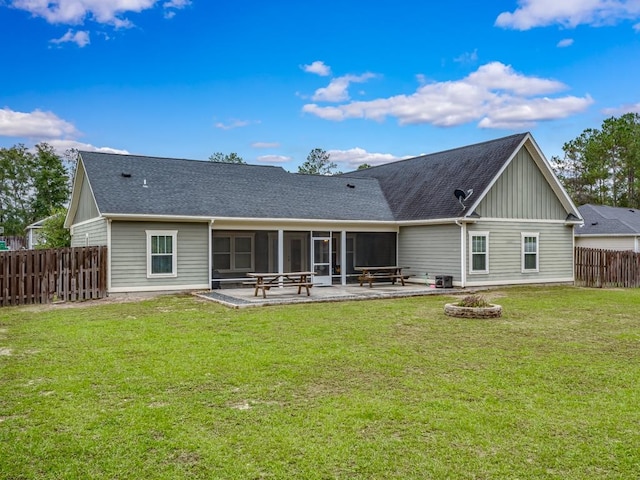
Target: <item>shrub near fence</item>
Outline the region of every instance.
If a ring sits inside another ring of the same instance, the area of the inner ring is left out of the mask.
[[[0,252],[0,306],[49,303],[55,300],[72,301],[95,299],[106,296],[107,276],[107,246],[88,247]]]
[[[629,251],[620,251],[575,247],[575,281],[576,285],[591,287],[640,287],[640,254]]]

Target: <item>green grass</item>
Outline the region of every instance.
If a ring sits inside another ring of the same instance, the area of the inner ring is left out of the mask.
[[[488,299],[504,306],[503,318],[491,320],[454,319],[443,315],[443,304],[452,299],[443,296],[231,310],[190,296],[166,296],[138,303],[83,305],[78,308],[0,308],[0,479],[178,479],[182,478],[223,479],[379,479],[383,478],[528,479],[638,478],[640,470],[640,290],[608,290],[544,287],[505,289],[487,294]]]

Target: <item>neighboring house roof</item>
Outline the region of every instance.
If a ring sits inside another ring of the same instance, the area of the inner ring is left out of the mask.
[[[466,203],[468,208],[476,205],[511,159],[530,134],[521,133],[499,139],[386,164],[345,174],[351,178],[373,177],[378,179],[397,220],[404,221],[461,217],[473,213],[473,208],[463,209],[453,194],[456,189],[467,191],[473,188],[473,195]]]
[[[37,221],[25,227],[26,230],[37,229],[39,229],[43,227],[44,222],[54,217],[56,215],[52,215]]]
[[[393,221],[393,216],[376,179],[354,179],[289,173],[279,167],[218,163],[214,162],[89,152],[81,152],[80,156],[99,211],[104,216],[111,214],[189,216],[236,218],[272,218]]]
[[[586,204],[579,207],[578,209],[584,219],[584,226],[575,230],[575,236],[590,235],[604,236],[623,235],[640,235],[640,210],[636,209],[628,208]]]

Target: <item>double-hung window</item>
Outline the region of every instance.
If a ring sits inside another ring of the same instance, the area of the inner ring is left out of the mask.
[[[533,272],[539,272],[539,233],[530,233],[524,232],[521,234],[522,240],[522,273]]]
[[[221,271],[242,271],[246,272],[254,270],[253,243],[253,235],[241,233],[222,233],[214,235],[213,244],[213,261],[214,269]]]
[[[177,277],[177,231],[146,230],[147,242],[147,277],[151,278],[158,277]]]
[[[470,256],[470,273],[489,273],[489,232],[469,232],[470,244],[469,252]]]

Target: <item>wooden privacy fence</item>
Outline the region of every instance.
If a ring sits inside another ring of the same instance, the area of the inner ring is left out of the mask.
[[[575,247],[575,285],[590,287],[640,287],[640,254],[629,251],[618,251]]]
[[[0,252],[0,306],[19,305],[41,303],[49,303],[55,300],[68,301],[95,299],[106,296],[107,280],[107,246],[85,247],[39,250],[29,250]]]

